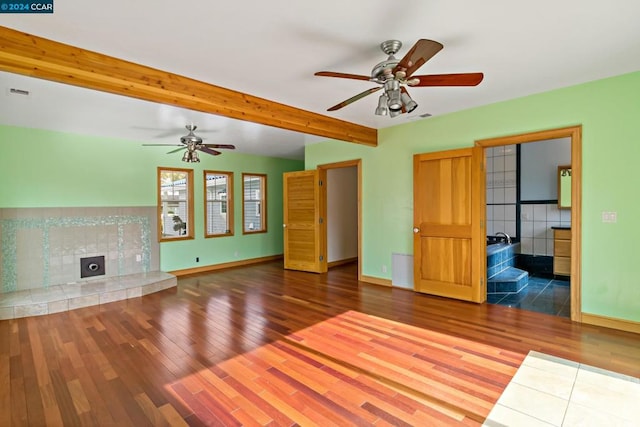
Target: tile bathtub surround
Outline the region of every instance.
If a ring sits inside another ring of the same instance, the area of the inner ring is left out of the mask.
[[[42,315],[50,314],[132,298],[138,297],[177,286],[177,278],[170,274],[157,271],[156,272],[142,273],[94,280],[85,282],[51,286],[47,289],[38,289],[24,290],[0,294],[0,320]]]
[[[501,244],[496,244],[487,246],[487,277],[490,278],[496,275],[510,267],[514,267],[516,262],[516,254],[519,253],[519,243],[509,245]]]
[[[532,351],[527,356],[485,421],[484,425],[489,427],[508,426],[617,426],[636,426],[640,415],[640,379],[623,375],[548,355]]]
[[[44,208],[0,209],[0,238],[2,245],[0,252],[0,293],[28,289],[47,288],[54,285],[86,280],[80,278],[80,258],[95,256],[105,256],[106,271],[104,277],[110,277],[159,270],[159,246],[157,242],[156,207],[109,208]]]

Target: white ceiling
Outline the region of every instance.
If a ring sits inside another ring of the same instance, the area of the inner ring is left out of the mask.
[[[378,129],[414,120],[424,113],[438,115],[629,72],[640,70],[640,1],[543,0],[524,2],[509,0],[407,0],[400,2],[373,0],[324,0],[320,2],[276,0],[264,1],[252,0],[223,2],[147,0],[115,0],[99,3],[83,0],[57,0],[54,14],[0,14],[0,25],[185,76],[274,101]],[[302,134],[48,82],[0,72],[0,123],[122,138],[148,142],[174,143],[184,132],[184,124],[194,122],[208,143],[235,143],[238,152],[302,159],[303,145],[318,140]],[[314,76],[315,71],[333,71],[368,75],[374,65],[387,57],[378,47],[383,40],[398,39],[405,45],[396,56],[400,59],[419,37],[440,41],[445,48],[418,70],[417,74],[484,72],[484,81],[477,87],[413,88],[409,91],[420,106],[412,113],[393,118],[374,116],[378,94],[371,95],[337,111],[328,113],[325,109],[371,87],[376,83]],[[9,86],[31,91],[30,98],[5,95]]]

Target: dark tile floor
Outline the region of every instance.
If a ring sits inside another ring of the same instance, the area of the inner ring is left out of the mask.
[[[569,281],[555,279],[544,277],[529,277],[529,281],[527,285],[517,293],[487,294],[487,303],[495,304],[564,317],[570,317],[570,290]]]

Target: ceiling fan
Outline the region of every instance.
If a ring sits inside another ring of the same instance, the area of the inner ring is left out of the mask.
[[[230,144],[207,144],[203,143],[203,139],[194,133],[198,126],[191,124],[185,126],[188,131],[188,134],[180,138],[180,144],[143,144],[143,146],[171,146],[178,145],[180,148],[170,151],[167,154],[175,153],[181,150],[186,149],[182,158],[182,161],[187,162],[200,162],[197,151],[200,151],[212,155],[219,155],[222,153],[215,149],[235,149],[235,146]]]
[[[410,96],[405,86],[415,87],[438,86],[476,86],[483,80],[483,73],[442,74],[424,75],[413,75],[420,67],[442,49],[443,45],[436,41],[425,39],[419,39],[400,61],[393,56],[401,49],[402,43],[397,40],[388,40],[380,44],[381,50],[388,55],[388,59],[375,65],[370,76],[326,71],[315,72],[316,76],[334,77],[377,82],[380,86],[369,89],[331,107],[326,111],[335,111],[384,88],[384,92],[379,99],[378,106],[375,111],[376,115],[395,117],[403,113],[409,113],[416,109],[418,105]]]

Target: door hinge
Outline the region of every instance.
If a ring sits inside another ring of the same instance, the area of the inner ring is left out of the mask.
[[[325,260],[324,259],[323,255],[320,255],[319,260],[321,261]]]
[[[323,218],[319,218],[319,223],[322,224],[323,224]]]
[[[323,186],[323,181],[321,180],[319,180],[319,186]]]

